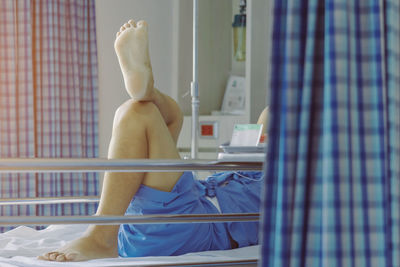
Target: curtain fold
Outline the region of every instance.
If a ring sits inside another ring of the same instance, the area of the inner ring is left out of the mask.
[[[400,261],[400,99],[400,6],[398,1],[327,0],[323,1],[313,0],[306,1],[274,0],[270,85],[270,112],[269,139],[263,207],[262,266],[400,266]]]
[[[98,103],[96,30],[95,19],[95,0],[73,0],[69,1],[61,0],[0,0],[0,7],[0,128],[0,157],[5,158],[14,157],[19,158],[28,157],[51,158],[87,158],[98,157]],[[0,198],[98,195],[98,175],[94,173],[81,174],[56,173],[52,174],[1,174]],[[59,215],[92,214],[95,210],[95,204],[63,204],[55,205],[1,207],[1,215]]]
[[[21,45],[31,43],[31,28],[29,24],[32,18],[30,12],[29,3],[17,1],[0,2],[0,98],[0,151],[1,157],[15,157],[15,158],[33,155],[34,151],[34,138],[30,131],[33,127],[33,100],[29,96],[33,90],[32,79],[32,52],[29,45]],[[35,176],[32,174],[1,174],[1,197],[5,198],[22,197],[35,197]],[[0,206],[1,215],[18,215],[22,214],[35,215],[35,211],[34,207],[23,206],[13,207],[6,207]]]

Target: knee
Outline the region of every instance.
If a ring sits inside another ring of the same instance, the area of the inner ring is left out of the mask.
[[[155,104],[151,102],[139,102],[131,100],[128,100],[119,107],[115,113],[114,121],[114,125],[118,125],[123,124],[130,123],[134,120],[135,124],[149,120],[153,116],[159,114],[159,111]]]

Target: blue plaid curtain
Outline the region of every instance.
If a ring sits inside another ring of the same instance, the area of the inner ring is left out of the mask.
[[[270,78],[271,83],[269,139],[263,209],[262,236],[262,266],[356,266],[400,266],[400,17],[400,5],[398,0],[275,0],[273,11],[273,34]]]

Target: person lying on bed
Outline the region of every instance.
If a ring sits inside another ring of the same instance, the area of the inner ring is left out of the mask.
[[[108,154],[109,159],[180,159],[176,145],[183,121],[181,110],[173,99],[154,88],[153,74],[149,55],[147,25],[144,21],[136,22],[132,20],[122,26],[116,36],[115,49],[123,75],[126,89],[131,97],[116,110]],[[115,172],[106,172],[100,200],[96,215],[117,215],[164,214],[208,214],[219,213],[218,209],[206,198],[207,193],[211,197],[217,195],[222,213],[243,212],[259,212],[259,199],[262,177],[261,172],[223,172],[210,177],[208,182],[201,182],[194,179],[191,172],[153,172],[145,173],[131,172],[127,173]],[[73,241],[61,248],[38,257],[43,260],[58,261],[80,261],[99,258],[169,255],[177,255],[198,251],[228,249],[257,244],[258,240],[258,225],[255,221],[243,223],[205,223],[136,225],[130,224],[120,225],[91,225],[81,238]],[[266,111],[261,115],[260,122],[265,121]]]

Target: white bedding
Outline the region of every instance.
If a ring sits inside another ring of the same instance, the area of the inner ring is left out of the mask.
[[[181,256],[157,257],[119,258],[112,258],[73,263],[72,262],[64,263],[40,261],[36,259],[36,256],[55,249],[63,245],[68,241],[79,237],[87,227],[87,225],[52,225],[43,230],[36,230],[28,227],[22,226],[2,234],[0,234],[0,267],[7,267],[24,266],[24,267],[71,266],[160,266],[164,265],[177,264],[203,263],[213,261],[217,262],[245,260],[254,260],[259,258],[259,246],[255,246],[223,251],[210,251],[186,254]]]

